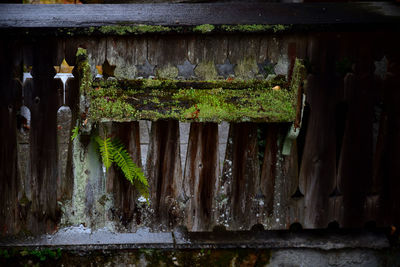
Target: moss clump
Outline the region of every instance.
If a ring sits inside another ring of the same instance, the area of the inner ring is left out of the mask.
[[[203,80],[214,80],[216,79],[218,75],[214,62],[210,61],[206,62],[200,62],[194,70],[196,76]]]
[[[177,77],[179,72],[177,67],[173,66],[169,64],[166,64],[168,65],[162,68],[158,68],[156,71],[156,74],[158,78],[163,79],[173,79]]]
[[[210,24],[202,24],[204,25],[199,25],[194,27],[193,30],[195,32],[199,32],[205,34],[203,33],[208,33],[212,32],[215,28],[215,26]]]
[[[235,68],[235,72],[237,77],[243,79],[253,79],[256,75],[258,72],[258,66],[256,60],[253,58],[246,58],[240,61],[239,61]]]
[[[223,31],[230,32],[267,32],[272,31],[275,33],[287,30],[291,28],[291,26],[289,25],[274,24],[274,25],[254,24],[250,24],[252,25],[222,25],[221,28]]]
[[[173,30],[169,27],[158,25],[132,25],[134,26],[126,25],[118,25],[116,26],[103,26],[98,29],[100,33],[105,34],[112,34],[119,35],[134,34],[155,33],[171,32],[169,31]],[[96,29],[92,29],[93,31]]]
[[[76,54],[77,58],[77,68],[79,76],[80,86],[80,90],[81,94],[85,94],[83,93],[91,90],[92,82],[92,77],[91,72],[90,65],[88,61],[88,57],[86,49],[80,48],[79,47]]]

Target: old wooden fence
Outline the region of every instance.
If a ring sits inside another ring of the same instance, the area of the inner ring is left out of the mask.
[[[207,231],[223,226],[228,230],[247,230],[261,225],[266,229],[286,229],[296,222],[304,228],[326,228],[329,224],[359,229],[369,222],[379,226],[400,225],[400,70],[399,9],[389,4],[391,14],[359,4],[347,9],[339,5],[279,5],[259,4],[222,4],[94,6],[84,8],[55,6],[31,8],[0,4],[0,86],[1,90],[0,129],[0,228],[3,236],[22,232],[35,234],[54,231],[60,227],[81,224],[93,228],[112,227],[120,231],[134,231],[141,227],[149,227],[154,231],[170,230],[183,225],[191,231]],[[286,75],[290,79],[296,57],[304,60],[308,73],[304,86],[305,102],[302,125],[299,136],[291,141],[291,153],[285,156],[281,149],[292,123],[252,123],[180,122],[176,120],[109,122],[104,124],[125,143],[136,163],[144,169],[150,184],[150,203],[141,202],[135,188],[114,169],[104,172],[89,136],[82,135],[78,140],[70,141],[71,131],[80,115],[79,73],[75,67],[65,84],[56,75],[55,66],[60,66],[63,60],[74,67],[78,47],[86,49],[93,74],[97,74],[96,66],[102,66],[103,74],[122,79],[157,77],[169,71],[168,77],[190,79],[264,79],[270,73]],[[130,26],[114,26],[123,21]],[[148,23],[154,26],[131,26]]]

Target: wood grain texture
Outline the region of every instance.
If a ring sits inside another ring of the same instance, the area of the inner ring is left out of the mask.
[[[14,80],[15,76],[13,72],[16,66],[15,62],[18,57],[17,50],[18,49],[17,42],[2,40],[0,42],[0,90],[2,97],[0,101],[0,136],[2,141],[0,145],[0,235],[12,235],[18,233],[21,228],[19,208],[20,209],[18,192],[21,186],[20,180],[18,176],[17,157],[17,120],[16,120],[19,92],[21,92],[21,85]]]
[[[255,199],[259,189],[259,173],[260,166],[258,162],[257,128],[255,124],[247,123],[240,123],[236,124],[231,124],[229,136],[229,141],[227,151],[231,152],[227,156],[226,160],[230,162],[224,168],[224,172],[228,172],[232,176],[232,180],[229,191],[228,201],[231,211],[229,217],[233,218],[231,220],[229,229],[236,230],[242,230],[249,229],[256,223],[256,219],[254,209],[257,204]]]
[[[115,5],[105,4],[83,5],[52,5],[48,6],[4,4],[0,6],[0,27],[84,27],[122,24],[126,25],[139,24],[162,25],[184,25],[217,24],[221,25],[226,24],[329,24],[337,25],[352,23],[382,23],[399,22],[400,12],[397,6],[393,3],[306,3],[301,5],[285,3],[238,3],[221,3],[160,4],[147,4]]]
[[[147,175],[150,187],[150,194],[151,208],[154,210],[152,228],[160,230],[163,229],[171,229],[182,221],[182,215],[177,202],[182,189],[182,174],[179,147],[179,126],[177,121],[158,121],[152,123],[149,149],[147,159]]]
[[[57,48],[56,44],[45,40],[34,44],[34,51],[31,87],[31,94],[26,100],[27,105],[31,111],[30,152],[31,156],[32,194],[32,211],[34,218],[31,222],[31,231],[35,233],[40,233],[49,231],[53,231],[56,226],[59,216],[59,212],[57,206],[57,158],[57,110],[59,106],[57,92],[58,88],[63,86],[60,81],[53,78],[55,74],[52,62],[53,54],[51,52]]]
[[[196,231],[203,231],[212,230],[214,220],[213,216],[215,203],[214,202],[215,187],[219,172],[218,155],[218,125],[214,123],[191,123],[190,133],[185,167],[184,178],[183,182],[185,194],[188,199],[186,205],[187,209],[186,214],[186,225],[189,230]]]
[[[118,223],[126,230],[131,231],[136,229],[136,226],[142,224],[141,215],[142,215],[136,206],[136,201],[139,195],[135,188],[124,176],[121,171],[113,167],[107,175],[107,190],[111,192],[114,200],[113,215],[118,218]],[[111,136],[121,141],[125,146],[129,154],[137,166],[141,167],[139,132],[139,122],[128,122],[126,123],[112,123],[112,128]]]

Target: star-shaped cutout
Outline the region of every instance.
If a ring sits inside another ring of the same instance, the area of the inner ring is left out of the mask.
[[[70,66],[66,61],[64,58],[60,66],[56,66],[54,67],[57,73],[72,73],[72,72],[74,68],[74,66]]]
[[[102,66],[102,73],[104,78],[107,79],[109,77],[114,77],[114,73],[116,66],[114,65],[110,65],[107,59],[106,59]]]
[[[219,75],[224,76],[222,77],[227,78],[231,75],[234,75],[234,69],[236,64],[231,64],[228,58],[227,58],[224,63],[225,64],[216,64],[216,67]]]
[[[146,58],[146,62],[142,65],[137,65],[138,75],[140,77],[145,77],[154,76],[154,73],[155,65],[151,65],[147,59]]]
[[[275,70],[274,69],[277,63],[273,63],[269,60],[268,59],[261,63],[257,63],[259,69],[259,73],[267,76],[267,75],[271,74],[275,74]]]
[[[196,66],[195,64],[192,64],[186,59],[182,65],[177,65],[178,71],[178,76],[180,76],[186,78],[190,78],[194,76],[195,76],[194,70]]]
[[[374,63],[375,67],[375,71],[374,74],[381,77],[381,79],[384,79],[387,73],[387,69],[388,61],[385,55],[380,61],[375,61]]]

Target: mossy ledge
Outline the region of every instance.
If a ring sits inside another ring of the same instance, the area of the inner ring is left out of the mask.
[[[92,81],[87,67],[87,55],[85,50],[81,49],[77,52],[78,60],[81,97],[84,97],[88,107],[81,110],[88,110],[87,117],[91,122],[106,121],[131,121],[144,120],[175,119],[181,121],[220,122],[224,121],[233,122],[290,122],[296,119],[297,98],[304,76],[295,73],[304,70],[300,60],[296,60],[292,81],[289,85],[284,79],[280,78],[271,81],[259,80],[244,80],[190,81],[145,79],[131,80],[102,80]]]
[[[284,32],[292,29],[292,25],[272,24],[260,24],[216,25],[209,24],[193,25],[172,26],[156,25],[131,25],[122,23],[118,25],[109,25],[94,27],[70,28],[58,28],[58,35],[65,35],[69,36],[78,35],[131,35],[154,34],[159,34],[176,33],[180,34],[189,33],[205,34],[226,32],[227,33],[253,33],[270,32],[275,33]]]
[[[257,122],[283,122],[294,121],[296,112],[295,105],[295,92],[286,89],[274,90],[270,82],[262,81],[240,81],[236,82],[218,81],[197,81],[147,80],[132,80],[130,81],[97,81],[93,83],[93,87],[88,94],[90,101],[89,118],[94,121],[133,121],[145,119],[155,121],[161,119],[176,119],[180,121],[221,122],[221,121],[238,122],[248,121]],[[282,80],[280,85],[284,86]]]

